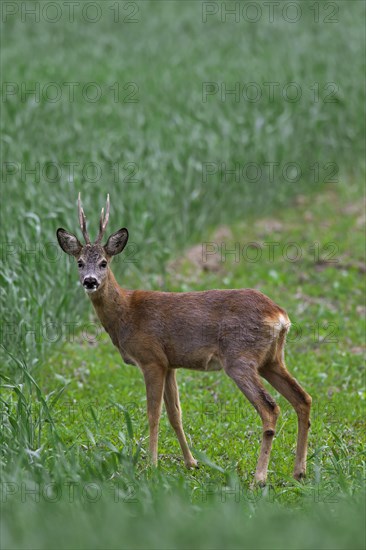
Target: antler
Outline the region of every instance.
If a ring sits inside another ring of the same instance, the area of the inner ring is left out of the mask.
[[[81,196],[79,191],[78,200],[78,211],[80,227],[82,231],[86,244],[90,244],[90,238],[87,232],[86,225],[86,218],[83,209],[81,205]]]
[[[109,194],[107,194],[106,208],[105,215],[104,217],[104,209],[103,207],[101,211],[100,224],[100,228],[98,236],[95,242],[95,243],[99,243],[103,237],[105,230],[109,220],[110,207],[110,203]]]

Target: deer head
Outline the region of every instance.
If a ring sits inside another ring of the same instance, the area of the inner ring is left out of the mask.
[[[103,207],[101,212],[99,232],[95,242],[92,244],[86,228],[86,218],[81,204],[80,193],[78,199],[78,210],[80,227],[86,244],[83,246],[76,236],[62,228],[57,229],[57,236],[58,242],[63,251],[70,255],[75,257],[78,267],[80,281],[87,293],[92,293],[102,288],[106,280],[108,274],[109,266],[112,257],[122,252],[126,245],[128,240],[128,232],[126,228],[122,228],[116,232],[109,236],[105,245],[101,244],[109,218],[110,206],[109,193],[107,196],[105,215]]]

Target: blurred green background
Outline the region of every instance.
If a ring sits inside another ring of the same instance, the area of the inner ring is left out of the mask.
[[[76,268],[56,247],[55,230],[60,226],[77,233],[76,193],[81,192],[91,234],[96,235],[99,213],[108,192],[111,197],[110,232],[126,225],[132,242],[127,255],[114,263],[118,281],[127,287],[171,290],[258,285],[301,320],[294,295],[299,283],[294,265],[240,264],[224,275],[205,273],[185,280],[184,273],[172,273],[168,266],[193,244],[213,240],[214,231],[225,223],[239,240],[258,240],[263,234],[252,230],[257,219],[266,215],[286,225],[285,233],[276,234],[276,225],[264,237],[269,240],[333,241],[354,260],[362,260],[362,235],[352,225],[358,210],[342,212],[342,204],[360,202],[364,175],[364,90],[365,4],[361,2],[183,2],[173,1],[113,2],[79,2],[72,7],[62,2],[3,2],[1,38],[2,94],[1,100],[2,234],[1,296],[2,392],[1,464],[4,483],[63,483],[67,480],[121,480],[124,487],[133,482],[145,496],[132,515],[115,507],[112,501],[96,506],[97,514],[76,504],[81,523],[74,522],[64,547],[104,547],[91,525],[112,533],[120,520],[127,538],[105,535],[108,547],[255,547],[286,547],[280,536],[275,546],[262,525],[288,524],[290,548],[346,548],[349,541],[341,523],[331,536],[326,520],[310,506],[307,514],[291,517],[314,492],[313,477],[308,486],[282,489],[288,511],[267,503],[260,511],[247,499],[244,506],[219,508],[190,501],[201,483],[219,483],[230,488],[248,467],[226,463],[226,474],[208,463],[195,479],[173,465],[158,474],[147,471],[133,448],[144,434],[144,410],[135,419],[137,431],[120,437],[107,425],[98,439],[87,426],[87,444],[54,406],[63,395],[106,402],[121,383],[119,402],[143,400],[143,388],[132,368],[116,372],[102,390],[104,364],[119,361],[107,341],[101,343],[101,353],[86,346],[71,346],[59,335],[60,327],[96,320],[77,282]],[[356,310],[360,302],[361,274],[354,264],[337,287],[333,270],[321,277],[310,262],[297,268],[309,283],[308,294],[329,293],[336,302],[326,313],[334,323],[348,322],[348,348],[359,346],[363,333]],[[67,504],[54,516],[57,506],[16,502],[5,508],[4,548],[52,547],[52,533],[62,517],[73,517]],[[353,466],[339,473],[339,461],[349,464],[348,441],[332,439],[337,485],[341,485],[348,511],[358,502],[362,462],[360,434],[356,436]],[[354,364],[348,395],[356,396],[362,379],[358,358],[336,355],[331,355],[335,378],[328,383],[339,386],[339,372]],[[86,368],[90,360],[101,375],[90,396],[72,385],[69,365]],[[306,339],[292,349],[292,358],[301,353],[309,374],[297,374],[311,386],[322,358],[327,362],[328,350],[318,359],[308,358],[312,345]],[[225,425],[218,429],[213,421],[206,438],[212,437],[211,457],[225,437]],[[363,404],[346,398],[338,410],[346,429],[351,407],[359,413]],[[199,403],[203,382],[183,378]],[[319,532],[306,546],[295,524],[301,520],[303,532]],[[192,421],[196,447],[203,436],[201,422]],[[228,522],[222,540],[214,526],[222,515]],[[307,312],[309,321],[324,316],[324,304]],[[241,521],[248,522],[248,539],[236,530]],[[230,400],[232,388],[224,382],[221,398]],[[348,307],[351,292],[355,301],[346,320],[341,312]],[[55,337],[46,337],[44,328],[55,322]],[[41,534],[44,514],[49,514],[50,529]],[[169,518],[169,536],[156,534]],[[294,204],[306,204],[300,214],[293,213]],[[314,382],[315,399],[325,392]],[[315,461],[323,453],[320,437]],[[130,426],[130,415],[120,417]],[[358,523],[359,515],[348,512]],[[196,513],[203,517],[196,525]]]

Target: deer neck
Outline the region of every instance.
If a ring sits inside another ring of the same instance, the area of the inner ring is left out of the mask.
[[[128,321],[129,305],[128,292],[119,286],[111,270],[108,270],[106,280],[101,288],[89,295],[95,310],[102,324],[113,340],[114,341],[123,326],[127,326]]]

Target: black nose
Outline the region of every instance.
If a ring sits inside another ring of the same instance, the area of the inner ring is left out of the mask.
[[[83,282],[83,286],[88,289],[92,289],[97,287],[98,286],[98,282],[96,278],[92,277],[86,277]]]

